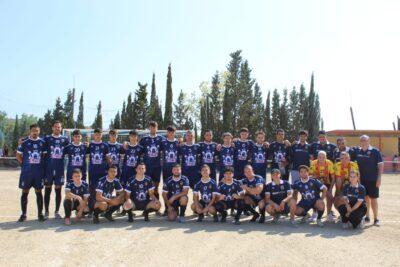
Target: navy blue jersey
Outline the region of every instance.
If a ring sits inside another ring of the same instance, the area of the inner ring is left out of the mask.
[[[203,180],[200,180],[194,187],[193,193],[199,196],[199,200],[201,200],[205,202],[205,203],[209,203],[212,199],[213,195],[218,195],[219,193],[217,184],[213,179],[209,179],[209,181],[207,182],[203,182]]]
[[[180,154],[182,158],[182,167],[184,168],[189,167],[193,167],[198,166],[198,161],[200,150],[200,148],[198,144],[188,145],[189,144],[185,144],[180,147]]]
[[[359,168],[361,181],[375,181],[378,179],[378,175],[379,171],[378,166],[379,164],[383,164],[383,160],[380,151],[374,147],[370,146],[367,150],[363,151],[360,147],[354,148],[353,155],[354,161],[357,162]]]
[[[319,142],[315,142],[311,144],[310,152],[314,159],[317,159],[319,151],[325,151],[327,155],[327,158],[333,162],[335,162],[335,158],[334,154],[336,147],[337,146],[329,142],[323,145]]]
[[[144,157],[143,155],[144,162],[148,168],[150,166],[153,167],[160,167],[161,165],[161,154],[162,142],[165,138],[159,135],[153,136],[147,135],[142,138],[139,143],[143,147],[144,151]]]
[[[288,194],[293,192],[292,191],[291,186],[289,182],[284,180],[280,180],[280,184],[277,184],[273,181],[267,184],[265,188],[265,194],[270,196],[270,199],[275,203],[279,205],[286,197],[287,199]]]
[[[241,186],[240,182],[234,179],[232,183],[230,184],[225,183],[225,182],[220,184],[218,189],[220,194],[225,196],[224,200],[226,201],[230,201],[234,200],[234,199],[233,195],[235,194],[239,195],[244,194],[244,190],[241,187]]]
[[[162,144],[161,149],[162,147],[163,155],[163,165],[166,166],[172,166],[178,163],[179,155],[179,144],[178,140],[175,139],[171,141],[167,139],[164,139],[161,144]]]
[[[282,160],[290,161],[289,160],[289,149],[284,143],[280,143],[280,142],[275,141],[271,143],[269,147],[268,152],[269,157],[271,157],[272,161],[272,168],[279,168],[279,165]]]
[[[199,143],[201,158],[200,157],[201,165],[206,164],[215,164],[215,158],[217,154],[218,154],[216,149],[217,145],[215,142],[211,142],[209,143],[204,141]]]
[[[163,192],[166,192],[168,196],[168,198],[172,197],[173,195],[177,195],[181,193],[185,188],[189,188],[189,182],[188,178],[184,176],[180,176],[177,180],[175,177],[171,177],[163,186]]]
[[[143,152],[143,147],[138,144],[137,144],[133,146],[129,144],[128,144],[127,148],[124,153],[125,154],[123,162],[123,166],[125,167],[132,168],[136,168],[139,162],[140,162],[140,158]]]
[[[109,153],[109,148],[107,144],[103,142],[91,142],[88,147],[87,150],[86,154],[89,154],[89,166],[91,167],[106,166],[107,162],[106,157]]]
[[[305,182],[304,183],[301,179],[295,182],[292,187],[294,191],[295,190],[299,192],[304,200],[313,200],[318,199],[320,198],[320,194],[324,187],[325,187],[319,180],[311,178],[310,178]]]
[[[234,161],[235,149],[233,146],[229,147],[225,147],[223,144],[219,153],[219,161],[221,170],[225,169],[227,167],[233,167],[234,165]]]
[[[86,156],[86,146],[82,143],[78,144],[80,145],[75,145],[74,143],[70,143],[65,149],[65,154],[67,155],[68,159],[68,167],[71,168],[81,168],[85,166],[86,164],[86,160],[85,162]]]
[[[259,186],[259,185],[263,185],[264,187],[265,181],[262,177],[258,175],[254,175],[253,179],[250,180],[246,177],[241,180],[241,182],[244,186],[245,185],[250,188],[255,188]],[[261,199],[262,197],[262,191],[261,193],[257,195],[252,195],[257,199]]]
[[[22,166],[21,171],[29,174],[29,172],[38,172],[38,171],[42,172],[43,164],[42,157],[47,153],[46,146],[44,140],[39,138],[35,139],[27,138],[18,146],[17,153],[22,154]]]
[[[235,156],[234,158],[235,164],[242,165],[244,165],[248,163],[251,148],[253,144],[254,143],[250,140],[246,140],[244,141],[238,140],[234,142],[235,148]]]
[[[266,145],[262,144],[253,143],[251,146],[251,151],[250,149],[252,165],[255,166],[266,166],[267,162],[268,154],[268,149],[264,146]]]
[[[121,158],[121,154],[122,156],[124,153],[123,145],[122,144],[117,142],[115,143],[108,142],[109,154],[111,161],[113,165],[119,166]]]
[[[146,176],[145,176],[143,180],[137,180],[135,175],[134,177],[129,180],[125,187],[125,191],[131,195],[131,199],[132,199],[139,202],[146,201],[150,200],[150,197],[149,190],[154,190],[154,185],[150,177]]]
[[[310,166],[310,157],[311,145],[307,143],[303,144],[302,143],[298,142],[290,147],[290,160],[292,163],[292,169],[294,170],[298,170],[299,166],[303,165]]]
[[[80,196],[82,199],[90,196],[89,189],[89,187],[87,183],[83,181],[81,183],[79,186],[75,185],[73,181],[69,181],[71,182],[68,182],[65,188],[65,191],[68,192],[72,193],[72,194]]]
[[[363,185],[359,184],[358,183],[356,187],[354,187],[349,184],[347,186],[346,184],[343,190],[343,196],[347,198],[348,199],[351,206],[353,206],[358,202],[356,201],[361,201],[364,203],[365,203],[366,191],[365,187]]]
[[[55,170],[64,169],[64,151],[69,142],[68,138],[64,136],[60,136],[56,137],[52,135],[49,135],[44,137],[44,139],[46,146],[47,153],[46,158],[46,168],[48,169]]]
[[[122,192],[123,190],[122,186],[119,180],[120,179],[114,178],[111,182],[108,178],[108,176],[103,176],[105,177],[100,178],[97,185],[96,190],[98,192],[102,193],[102,196],[106,198],[112,198],[114,190],[117,192]]]

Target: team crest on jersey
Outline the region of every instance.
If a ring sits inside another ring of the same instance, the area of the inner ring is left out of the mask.
[[[39,164],[40,162],[40,153],[37,151],[32,151],[34,152],[29,152],[29,163],[32,164]]]
[[[148,149],[148,153],[149,157],[158,157],[158,147],[157,149],[156,145],[152,144],[154,145],[151,145]]]
[[[265,158],[263,153],[261,152],[260,152],[256,154],[255,161],[257,163],[263,163],[265,162]]]
[[[282,184],[280,188],[282,189],[280,190],[284,190],[284,186]]]
[[[131,156],[129,157],[128,157],[127,161],[127,165],[130,166],[135,166],[136,164],[136,158],[135,156]]]
[[[247,158],[247,151],[244,149],[240,149],[238,152],[238,159],[241,160],[246,160]],[[244,145],[243,146],[244,148]]]
[[[188,155],[186,158],[186,165],[189,166],[195,166],[195,157],[192,155]]]
[[[213,154],[210,152],[208,151],[204,153],[203,160],[205,163],[212,163],[213,161]]]

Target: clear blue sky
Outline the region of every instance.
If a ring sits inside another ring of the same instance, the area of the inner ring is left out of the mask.
[[[391,123],[399,113],[400,9],[400,1],[204,1],[42,1],[4,1],[0,2],[0,110],[5,110],[11,117],[24,112],[42,116],[48,108],[52,108],[56,97],[61,96],[64,101],[67,88],[72,88],[74,75],[78,95],[83,89],[86,103],[85,124],[93,122],[97,101],[102,100],[104,110],[103,114],[106,126],[130,91],[137,89],[137,81],[151,83],[151,75],[155,71],[158,94],[164,100],[167,65],[172,62],[174,99],[181,88],[186,92],[196,91],[202,81],[208,81],[216,70],[224,70],[232,51],[241,49],[253,70],[253,75],[262,87],[264,98],[268,90],[298,87],[303,81],[308,88],[310,76],[314,70],[316,87],[320,95],[326,129],[351,128],[351,123],[348,109],[351,102],[354,108],[358,129],[391,129]]]

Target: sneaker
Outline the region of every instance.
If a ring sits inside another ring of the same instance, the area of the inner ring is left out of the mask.
[[[70,226],[71,224],[71,219],[69,218],[65,218],[65,225]]]
[[[378,219],[374,219],[374,224],[372,225],[376,226],[380,226],[380,220]]]
[[[260,214],[259,213],[255,213],[250,221],[251,222],[255,222],[260,216]]]
[[[230,216],[234,217],[236,214],[235,210],[233,209],[231,209],[230,212]]]
[[[62,219],[62,217],[57,210],[55,213],[55,219]]]
[[[38,220],[41,222],[42,222],[46,220],[46,217],[42,215],[44,214],[39,214],[38,216]]]
[[[235,218],[233,223],[236,225],[240,225],[241,224],[239,219],[237,218]]]
[[[108,221],[113,222],[114,220],[111,213],[107,212],[104,214],[104,216]]]
[[[98,214],[93,214],[93,222],[94,224],[98,224],[100,221],[99,222],[99,218]]]
[[[143,211],[144,221],[148,222],[149,220],[149,212],[145,211],[144,213]]]
[[[365,218],[365,223],[370,223],[370,219],[367,215]]]
[[[258,223],[262,224],[265,223],[265,215],[261,215],[260,219],[259,219]]]
[[[179,216],[178,220],[180,224],[181,223],[185,223],[186,221],[184,216]]]
[[[219,222],[219,219],[217,214],[213,215],[213,222]]]
[[[204,214],[199,214],[197,220],[197,222],[202,222],[204,218]]]
[[[272,221],[273,223],[277,223],[279,221],[280,215],[281,214],[275,214]]]
[[[243,210],[243,214],[246,216],[250,216],[251,215],[249,211],[245,210],[244,212]]]
[[[294,220],[296,219],[290,219],[290,225],[293,227],[298,227],[298,225],[296,221]]]
[[[47,210],[44,214],[44,216],[47,220],[49,217],[49,213]]]
[[[348,229],[348,223],[342,223],[342,227],[341,225],[342,229]]]
[[[134,221],[132,212],[128,213],[128,222],[133,222]]]
[[[327,221],[331,223],[335,221],[334,216],[332,212],[330,212],[327,217]]]
[[[22,222],[26,221],[27,217],[26,215],[21,215],[19,219],[18,218],[18,222]]]
[[[308,219],[309,221],[310,219],[308,216],[308,215],[304,216],[303,216],[300,222],[302,223],[306,223]]]
[[[357,227],[359,229],[364,229],[365,225],[365,221],[363,218],[360,223]]]
[[[121,217],[125,216],[127,213],[127,211],[123,209],[122,210],[119,214]]]
[[[162,213],[158,211],[154,214],[156,214],[156,216],[161,217],[162,215]]]
[[[316,222],[319,227],[323,227],[324,225],[321,219],[317,219]]]
[[[225,213],[223,213],[221,217],[221,220],[219,220],[223,223],[227,222],[226,221],[226,217],[227,217]]]
[[[166,208],[162,214],[162,217],[166,217],[168,214],[168,212]]]
[[[312,215],[309,219],[309,222],[314,222],[318,219],[317,218],[318,215],[316,210],[313,210],[313,214]]]

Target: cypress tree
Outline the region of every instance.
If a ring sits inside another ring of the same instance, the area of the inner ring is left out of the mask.
[[[81,129],[84,128],[84,107],[83,92],[82,92],[80,97],[79,104],[78,114],[77,118],[76,127]]]
[[[272,99],[271,118],[271,128],[272,132],[271,135],[274,136],[277,129],[281,128],[280,117],[281,106],[280,105],[280,97],[279,93],[277,89],[274,89]]]
[[[148,112],[147,91],[147,84],[142,84],[138,81],[138,85],[139,87],[137,91],[136,90],[135,100],[136,98],[135,104],[136,110],[134,111],[136,115],[137,121],[136,125],[137,124],[140,129],[144,129],[147,127],[148,121]]]
[[[164,125],[162,126],[166,127],[173,124],[173,120],[172,113],[173,115],[172,104],[173,100],[172,87],[172,81],[171,64],[169,64],[168,69],[167,79],[166,92],[165,108],[164,119]]]
[[[15,150],[16,150],[18,146],[19,134],[19,120],[18,115],[16,115],[14,125],[12,141],[12,149]]]
[[[273,137],[272,130],[271,110],[271,102],[270,91],[268,91],[265,108],[264,115],[264,120],[263,127],[266,134],[266,139],[269,140]]]
[[[59,96],[56,100],[55,109],[54,107],[52,117],[55,122],[57,120],[60,121],[64,126],[65,122],[64,109],[62,103],[61,105],[61,100]]]
[[[253,104],[253,110],[251,118],[250,129],[252,134],[254,134],[257,130],[261,130],[263,129],[264,119],[264,108],[261,90],[258,84],[259,83],[255,83],[254,89]]]
[[[97,106],[97,113],[94,121],[92,125],[92,128],[95,129],[97,128],[102,129],[103,124],[102,111],[102,105],[100,100]]]
[[[74,115],[75,95],[75,88],[68,90],[67,95],[66,102],[65,100],[64,105],[63,109],[64,111],[65,121],[64,128],[74,128],[75,126]]]

